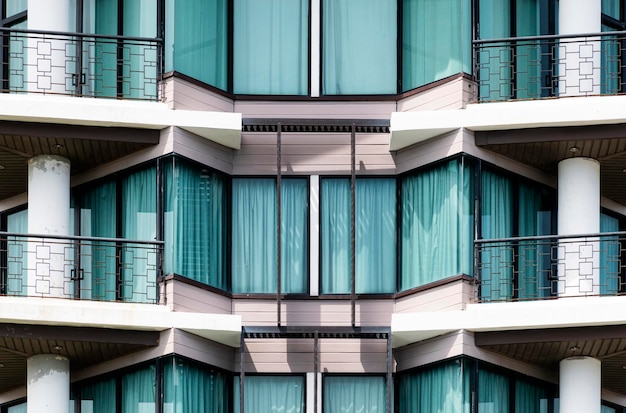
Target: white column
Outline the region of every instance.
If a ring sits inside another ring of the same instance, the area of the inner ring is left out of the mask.
[[[597,37],[587,38],[581,37],[579,38],[565,39],[561,41],[561,46],[558,51],[558,61],[559,91],[561,96],[574,96],[588,94],[599,94],[601,79],[601,43]],[[598,33],[601,32],[601,0],[559,0],[559,35]]]
[[[601,361],[590,357],[572,357],[560,361],[560,413],[577,413],[581,412],[590,413],[601,413]]]
[[[28,163],[28,232],[32,234],[68,235],[70,220],[70,161],[63,157],[54,155],[42,155],[31,158]],[[67,258],[65,254],[67,245],[59,244],[35,245],[37,240],[33,238],[29,244],[28,285],[28,295],[63,296],[66,277],[65,270]]]
[[[588,158],[577,157],[563,160],[558,164],[558,235],[590,234],[599,233],[600,229],[600,165],[598,161]],[[600,293],[600,286],[599,273],[600,263],[599,240],[595,238],[582,239],[578,238],[565,238],[559,243],[558,254],[558,292],[560,296],[596,295]]]
[[[28,67],[26,78],[29,91],[41,93],[59,93],[66,94],[72,91],[72,83],[71,74],[66,74],[72,67],[66,67],[66,62],[73,52],[74,48],[69,44],[69,39],[60,39],[54,40],[31,36],[27,43],[28,50],[26,63]],[[70,16],[73,16],[71,0],[27,0],[28,14],[27,25],[29,30],[69,32],[75,25]]]
[[[69,413],[70,386],[70,376],[69,361],[65,356],[47,354],[31,356],[27,361],[27,413]]]

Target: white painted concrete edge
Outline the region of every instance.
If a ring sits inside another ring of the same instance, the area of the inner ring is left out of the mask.
[[[109,127],[122,127],[161,130],[171,126],[176,126],[230,148],[239,149],[241,145],[242,114],[238,113],[180,110],[170,110],[164,102],[150,102],[57,96],[0,94],[0,120],[11,121]]]
[[[391,327],[394,347],[399,347],[455,331],[464,330],[474,332],[541,329],[612,325],[626,324],[626,313],[624,309],[626,297],[572,297],[555,300],[497,303],[468,304],[465,310],[409,313],[392,313]]]
[[[466,109],[404,112],[395,112],[391,114],[390,150],[395,151],[457,129],[463,128],[474,131],[504,130],[549,127],[584,126],[626,123],[626,113],[623,109],[626,104],[626,96],[593,96],[591,97],[578,97],[525,101],[468,104]]]
[[[183,330],[232,347],[239,347],[242,324],[241,316],[235,315],[175,312],[166,306],[151,304],[122,303],[70,300],[49,298],[3,297],[0,300],[0,322],[5,323],[81,327],[88,327],[143,331],[162,331],[173,328]]]

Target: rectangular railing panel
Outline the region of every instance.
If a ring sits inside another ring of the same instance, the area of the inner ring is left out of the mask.
[[[154,101],[159,100],[159,80],[161,72],[162,47],[160,39],[153,39],[89,34],[35,31],[16,29],[0,28],[0,72],[1,90],[6,93],[29,93],[54,94],[89,97],[145,100]]]
[[[0,232],[0,295],[17,296],[29,296],[145,303],[159,303],[158,282],[161,276],[163,243],[120,239],[84,237],[64,237]]]
[[[613,233],[555,236],[525,237],[475,241],[475,278],[479,287],[477,300],[482,302],[495,301],[534,300],[570,296],[585,296],[618,295],[626,292],[625,276],[626,270],[623,260],[626,255],[626,232]]]
[[[562,36],[536,36],[482,40],[474,40],[474,75],[477,85],[475,100],[479,102],[502,101],[521,99],[536,99],[565,96],[615,95],[626,92],[626,32],[604,32],[600,33]]]

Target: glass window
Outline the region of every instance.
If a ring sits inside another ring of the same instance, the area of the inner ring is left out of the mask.
[[[618,236],[605,236],[601,238],[600,247],[600,293],[614,295],[619,291],[620,281],[621,246]],[[619,232],[619,220],[609,215],[600,213],[600,232]]]
[[[373,413],[384,412],[386,409],[386,393],[385,378],[377,376],[328,376],[324,378],[323,393],[323,411],[326,413]]]
[[[251,94],[298,95],[308,94],[308,25],[309,19],[308,10],[309,0],[234,0],[234,50],[233,85],[235,93]]]
[[[29,248],[29,244],[26,237],[9,237],[7,240],[7,254],[6,258],[7,262],[6,283],[7,294],[12,295],[26,295],[27,291],[26,271],[28,264],[27,252]],[[13,233],[24,234],[28,234],[28,209],[12,213],[7,215],[7,231]]]
[[[399,379],[399,413],[418,413],[447,412],[470,413],[470,369],[465,366],[465,361],[460,359],[440,364],[434,367],[401,375]]]
[[[184,161],[179,158],[173,157],[163,163],[165,191],[164,200],[165,211],[164,224],[165,248],[164,267],[165,273],[175,273],[217,288],[225,290],[228,288],[226,277],[226,265],[227,209],[226,182],[223,176]]]
[[[80,391],[81,401],[81,413],[116,413],[116,382],[114,378],[95,382],[83,386]]]
[[[519,236],[551,235],[553,200],[551,192],[535,184],[514,181],[507,176],[488,170],[483,170],[481,181],[482,192],[481,197],[481,234],[483,239],[495,239]],[[483,251],[481,259],[483,263],[481,274],[481,298],[489,300],[506,300],[515,296],[522,299],[549,296],[552,292],[549,278],[550,262],[550,245],[531,240],[524,241],[518,251],[519,256],[514,262],[512,245],[503,244],[487,244]],[[516,265],[518,283],[514,285],[513,274]]]
[[[121,399],[122,412],[155,413],[156,409],[156,378],[155,367],[152,365],[148,367],[122,376],[121,385],[122,401]]]
[[[228,17],[226,0],[166,0],[165,21],[165,70],[170,71],[174,70],[221,89],[226,90],[228,86],[227,66],[228,62]]]
[[[401,184],[402,213],[401,236],[402,259],[401,290],[407,290],[455,275],[472,273],[473,251],[473,198],[471,182],[472,168],[460,158],[427,170],[403,177]]]
[[[356,224],[356,293],[391,293],[395,291],[396,257],[396,178],[361,178],[356,180],[355,198]],[[350,180],[345,178],[322,179],[321,194],[322,279],[322,294],[347,294],[351,292],[351,209]]]
[[[510,390],[509,379],[506,375],[497,373],[482,369],[479,369],[478,378],[478,411],[486,413],[508,413],[510,404],[509,400],[510,396]]]
[[[27,402],[12,406],[11,406],[7,408],[7,413],[27,413]]]
[[[111,301],[117,298],[117,268],[115,244],[102,242],[98,243],[86,242],[81,247],[81,265],[84,270],[84,278],[80,282],[80,298]],[[116,183],[112,180],[86,190],[80,195],[80,235],[95,237],[115,238],[117,234],[117,206]]]
[[[376,94],[393,94],[397,92],[397,2],[393,0],[323,0],[322,33],[323,42],[322,61],[322,92],[327,95]]]
[[[305,382],[303,376],[267,376],[269,375],[250,376],[246,375],[245,380],[244,395],[245,413],[252,413],[283,412],[296,413],[305,413]],[[240,388],[239,377],[234,377],[234,413],[240,413]]]
[[[271,293],[277,291],[277,246],[276,233],[277,229],[276,182],[274,178],[234,178],[233,182],[232,195],[232,288],[234,293]],[[308,244],[308,183],[306,179],[291,178],[282,180],[281,207],[281,265],[282,293],[303,293],[307,292]]]
[[[469,0],[441,0],[437,1],[421,0],[403,0],[403,21],[402,54],[403,66],[402,89],[406,91],[460,72],[471,73],[471,5]]]
[[[228,399],[229,391],[226,376],[222,373],[213,371],[194,363],[175,357],[164,361],[163,387],[163,413],[228,413],[229,403]]]

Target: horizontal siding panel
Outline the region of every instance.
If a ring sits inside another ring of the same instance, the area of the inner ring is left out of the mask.
[[[460,280],[453,283],[447,284],[416,293],[406,297],[398,298],[396,301],[395,311],[399,313],[432,311],[451,310],[459,310],[464,308],[467,302],[469,293],[465,286],[468,283]]]
[[[235,101],[235,112],[240,112],[246,117],[274,118],[278,116],[282,118],[304,118],[359,119],[389,119],[391,113],[396,110],[396,106],[395,101],[383,102],[317,102],[309,100],[305,102],[274,102],[240,101]]]
[[[401,112],[450,109],[463,109],[467,103],[468,95],[472,84],[467,80],[462,78],[458,78],[446,83],[427,90],[405,99],[398,102],[398,111]]]
[[[228,297],[190,285],[180,281],[169,281],[166,287],[168,291],[172,290],[173,296],[174,310],[179,311],[209,313],[218,314],[231,314],[232,310],[231,301]]]
[[[175,78],[171,80],[172,85],[170,90],[166,88],[168,99],[171,95],[174,109],[187,110],[215,111],[220,112],[234,112],[234,104],[232,100],[202,87],[191,83],[184,80]]]
[[[191,358],[213,366],[232,371],[235,367],[234,361],[235,353],[235,349],[200,337],[180,330],[174,330],[174,352],[179,355]]]
[[[233,165],[233,150],[220,145],[207,139],[203,138],[181,129],[175,127],[175,138],[173,151],[181,155],[210,167],[228,174],[232,173]]]
[[[450,156],[463,152],[465,147],[463,139],[464,134],[462,130],[457,130],[415,145],[397,152],[396,157],[397,173],[400,174],[431,163]]]
[[[460,331],[447,335],[438,337],[413,345],[408,346],[401,349],[396,349],[394,353],[397,365],[396,367],[397,371],[405,370],[429,364],[435,362],[462,355],[464,351],[464,343],[467,338],[462,331]]]

